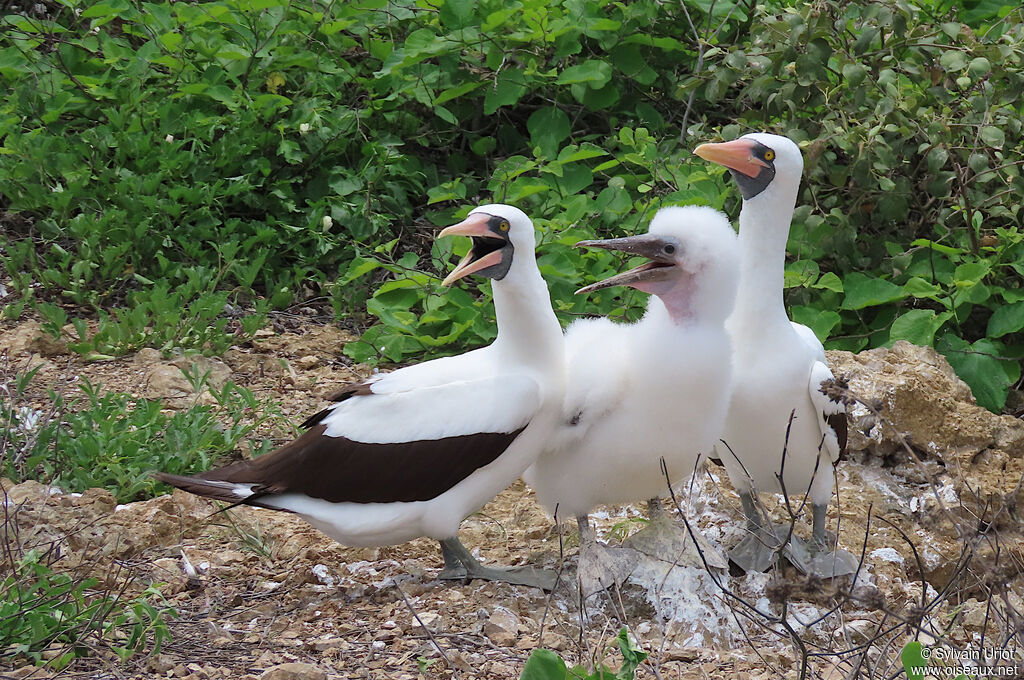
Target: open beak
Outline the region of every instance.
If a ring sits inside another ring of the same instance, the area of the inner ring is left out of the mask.
[[[579,289],[575,294],[581,294],[616,286],[630,286],[634,287],[638,284],[664,281],[669,277],[672,269],[676,264],[673,256],[665,252],[666,246],[676,244],[654,234],[645,234],[629,237],[604,240],[590,240],[578,242],[576,247],[593,247],[619,251],[647,258],[648,262],[627,271]]]
[[[489,227],[494,216],[484,213],[475,213],[470,215],[462,222],[445,228],[438,234],[438,238],[456,235],[471,237],[473,244],[470,250],[453,271],[448,274],[442,282],[442,286],[449,286],[456,281],[475,272],[500,264],[503,257],[503,249],[508,243],[508,236],[499,236]]]
[[[769,167],[765,162],[755,157],[753,152],[756,144],[753,140],[741,138],[729,142],[719,143],[708,143],[702,144],[695,148],[693,153],[706,160],[723,166],[752,178],[756,178],[764,167]]]

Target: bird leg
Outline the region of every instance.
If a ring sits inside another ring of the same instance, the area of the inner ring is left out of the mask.
[[[805,572],[823,578],[829,578],[856,573],[858,566],[858,561],[852,554],[844,550],[839,549],[834,537],[827,535],[825,528],[826,522],[827,504],[813,504],[812,509],[812,516],[813,526],[811,543],[808,547],[810,558]]]
[[[727,561],[709,541],[698,531],[694,529],[692,537],[685,525],[676,522],[663,510],[660,499],[654,498],[647,501],[649,522],[645,528],[627,538],[622,545],[634,549],[652,558],[674,565],[704,567],[705,563],[710,567],[724,569],[728,567]],[[697,542],[694,546],[694,536]]]
[[[599,543],[586,515],[578,515],[577,520],[580,538],[580,549],[577,570],[577,576],[583,596],[587,597],[594,593],[602,591],[614,586],[621,586],[636,567],[639,556],[635,551],[629,548],[615,548]]]
[[[444,562],[444,567],[438,575],[438,578],[442,580],[465,580],[467,577],[467,570],[457,556],[455,551],[450,547],[448,541],[452,541],[456,542],[461,546],[459,539],[457,538],[439,541]]]
[[[777,560],[779,549],[788,532],[788,528],[775,527],[764,522],[752,492],[739,492],[748,533],[729,553],[729,559],[746,572],[755,571],[764,572]]]
[[[530,566],[501,568],[486,567],[477,560],[456,536],[440,541],[446,565],[439,575],[440,579],[463,579],[468,580],[477,579],[502,582],[539,588],[546,591],[554,590],[559,576],[555,571],[541,569]]]

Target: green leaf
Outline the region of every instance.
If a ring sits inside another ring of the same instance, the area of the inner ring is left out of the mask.
[[[1019,331],[1024,327],[1024,302],[1018,302],[996,307],[988,323],[986,335],[992,338],[996,338]]]
[[[529,656],[519,680],[566,680],[566,666],[564,662],[555,652],[545,649],[537,649]]]
[[[484,82],[467,82],[457,86],[449,88],[440,93],[434,100],[434,106],[439,105],[468,93],[484,85]]]
[[[560,143],[570,136],[571,126],[568,114],[556,107],[546,107],[533,112],[527,122],[527,128],[530,134],[532,144],[541,148],[541,152],[548,158],[555,158],[558,154]]]
[[[812,260],[799,260],[785,264],[784,281],[784,287],[788,288],[811,285],[818,278],[819,270],[817,263]]]
[[[859,63],[847,63],[842,68],[842,75],[848,82],[851,87],[858,87],[863,81],[867,74],[867,69]]]
[[[562,84],[586,83],[592,88],[597,89],[602,87],[610,81],[612,76],[612,69],[608,62],[592,59],[566,69],[561,72],[556,82]]]
[[[983,126],[979,132],[981,140],[991,147],[999,149],[1003,148],[1005,141],[1005,134],[1003,130],[994,126]]]
[[[106,3],[97,3],[82,11],[80,17],[84,19],[95,18],[95,17],[112,18],[122,12],[124,8],[116,8]]]
[[[853,310],[882,305],[905,298],[907,295],[902,288],[886,280],[868,276],[857,271],[847,275],[843,282],[845,296],[842,305],[842,309]]]
[[[831,272],[824,273],[812,287],[816,289],[822,289],[829,290],[840,293],[844,293],[843,283],[835,273]]]
[[[935,298],[941,295],[943,291],[942,288],[931,283],[920,277],[914,277],[910,278],[902,287],[907,294],[917,298]]]
[[[183,40],[183,36],[180,33],[174,32],[163,33],[159,38],[160,42],[167,51],[172,52],[176,50]]]
[[[922,644],[918,641],[911,641],[906,644],[901,652],[900,657],[908,680],[923,680],[928,665],[928,661]]]
[[[943,312],[937,315],[934,310],[916,309],[907,312],[895,319],[890,329],[889,343],[899,340],[905,340],[919,346],[932,346],[935,334],[950,317],[952,312]]]
[[[792,320],[797,323],[802,324],[810,328],[819,340],[823,342],[828,338],[833,329],[841,323],[841,315],[833,310],[823,310],[808,306],[793,306],[791,310]]]
[[[954,272],[953,283],[960,288],[968,287],[976,285],[981,282],[990,271],[990,265],[986,262],[981,261],[977,262],[969,262],[959,265]]]
[[[475,0],[445,0],[441,6],[439,16],[442,24],[449,29],[459,29],[470,25],[474,17]]]
[[[978,404],[993,412],[998,413],[1006,403],[1009,388],[1013,381],[1003,366],[1004,362],[995,357],[1000,354],[999,347],[992,341],[984,338],[972,344],[949,332],[936,343],[936,349],[945,356],[957,374],[970,388]]]
[[[951,247],[926,239],[916,239],[909,245],[917,247],[925,247],[947,255],[962,255],[965,251],[960,248]]]
[[[624,660],[622,665],[615,676],[616,680],[633,680],[636,668],[646,659],[647,654],[639,648],[629,634],[628,629],[623,627],[617,636],[619,648]]]
[[[500,106],[510,106],[516,103],[525,93],[527,89],[523,73],[520,69],[508,69],[500,73],[494,85],[487,85],[488,89],[485,99],[483,111],[485,115],[493,114]]]

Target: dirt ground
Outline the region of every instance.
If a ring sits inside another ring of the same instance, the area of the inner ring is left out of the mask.
[[[638,570],[623,588],[581,599],[573,582],[578,541],[574,526],[549,519],[519,481],[462,524],[461,539],[489,565],[537,564],[561,570],[564,584],[552,594],[507,584],[443,582],[435,578],[442,564],[436,542],[424,539],[396,546],[357,549],[340,546],[289,514],[246,508],[214,515],[217,506],[182,492],[121,506],[103,489],[74,495],[36,483],[3,482],[8,526],[16,526],[21,544],[58,546],[62,555],[53,568],[92,574],[115,585],[131,580],[130,593],[156,582],[178,616],[169,623],[173,638],[158,655],[118,663],[102,651],[55,674],[0,655],[0,677],[178,678],[518,678],[529,653],[538,646],[556,650],[570,663],[620,665],[614,635],[626,624],[649,659],[636,672],[640,678],[797,678],[804,658],[811,678],[892,677],[900,670],[899,652],[910,639],[962,648],[1012,642],[1022,623],[1024,546],[1016,513],[1021,493],[1024,423],[1014,416],[995,416],[972,404],[970,393],[936,352],[899,342],[895,348],[859,354],[830,353],[830,363],[863,401],[851,407],[851,455],[838,468],[839,509],[829,517],[843,547],[864,559],[856,580],[816,581],[784,568],[770,574],[737,575],[686,565],[657,565]],[[339,385],[368,375],[368,366],[352,366],[340,351],[353,336],[333,326],[277,327],[217,359],[163,358],[152,350],[106,362],[86,363],[43,335],[35,323],[0,327],[0,348],[7,349],[9,371],[42,364],[29,396],[35,408],[46,408],[48,386],[73,391],[85,378],[108,389],[161,400],[172,410],[200,400],[180,372],[198,360],[214,381],[230,380],[274,400],[295,423],[324,406],[323,396]],[[714,545],[725,550],[741,538],[739,505],[722,468],[713,465],[679,495],[682,512]],[[613,544],[640,527],[641,507],[606,507],[592,516],[603,540]],[[786,520],[784,498],[763,498],[775,520]],[[796,533],[808,534],[808,519],[800,519]]]

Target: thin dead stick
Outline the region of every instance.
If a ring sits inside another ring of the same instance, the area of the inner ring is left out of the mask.
[[[437,642],[431,630],[425,625],[401,588],[396,580],[392,579],[392,585],[399,593],[408,609],[422,629],[426,632],[431,643],[446,662],[454,677],[459,675],[458,669],[454,667],[449,657]]]

